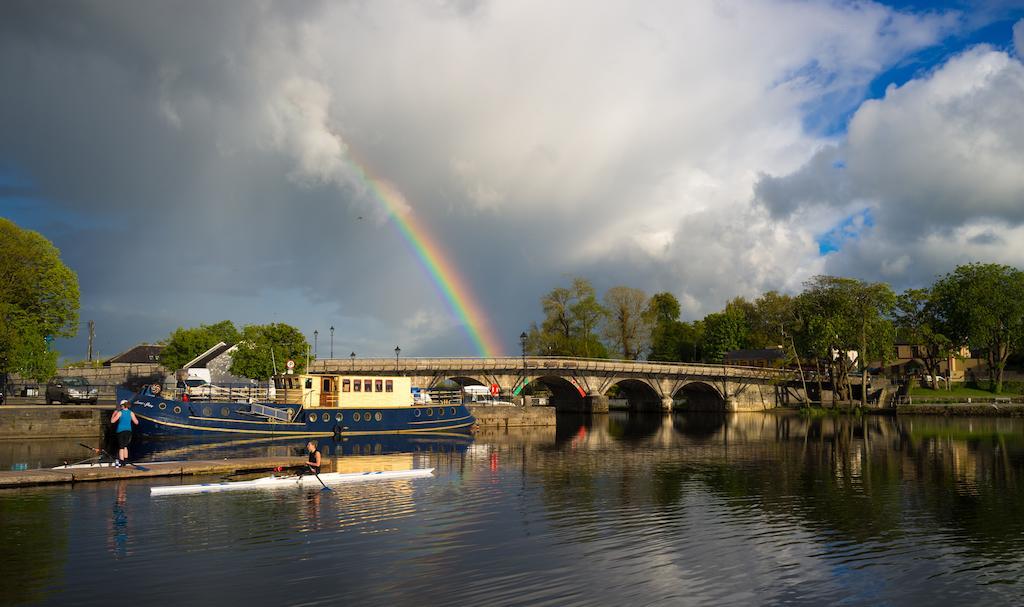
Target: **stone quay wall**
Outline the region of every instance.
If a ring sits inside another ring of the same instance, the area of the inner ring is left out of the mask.
[[[64,406],[26,405],[0,407],[0,439],[74,438],[102,439],[109,426],[109,418],[114,408],[107,406]]]

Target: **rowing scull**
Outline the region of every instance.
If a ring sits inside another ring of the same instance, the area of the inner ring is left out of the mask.
[[[321,487],[320,483],[314,475],[303,475],[301,476],[271,476],[248,481],[242,481],[204,484],[159,486],[151,488],[151,496],[245,490],[297,487]],[[345,483],[425,477],[432,475],[433,468],[353,473],[321,473],[319,477],[326,485]]]

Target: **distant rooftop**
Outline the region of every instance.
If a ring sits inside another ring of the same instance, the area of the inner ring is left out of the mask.
[[[103,366],[109,366],[112,364],[152,364],[160,362],[160,354],[165,346],[157,344],[139,344],[105,361]]]
[[[228,344],[224,342],[219,342],[184,365],[182,369],[197,368],[206,368],[209,363],[221,355],[235,347],[235,344]]]

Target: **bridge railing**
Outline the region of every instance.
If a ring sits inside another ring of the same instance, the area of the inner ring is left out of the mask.
[[[788,377],[796,372],[792,369],[703,363],[649,361],[639,361],[618,359],[580,358],[557,356],[526,356],[525,361],[526,370],[537,370],[541,369],[641,373],[666,374],[692,374],[710,376],[723,376],[729,371],[752,375],[773,375],[779,377]],[[320,359],[311,362],[310,370],[314,372],[328,371],[342,373],[348,370],[353,372],[366,371],[431,371],[461,369],[474,370],[522,370],[524,365],[524,357],[507,356],[487,358],[469,357],[405,357],[397,360],[393,358],[333,359]]]

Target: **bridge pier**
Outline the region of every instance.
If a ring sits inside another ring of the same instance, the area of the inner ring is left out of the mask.
[[[596,394],[588,395],[583,398],[585,411],[592,413],[604,414],[609,412],[609,401],[608,396]]]
[[[670,397],[663,397],[661,400],[661,411],[665,413],[671,413],[673,405],[673,399]]]

